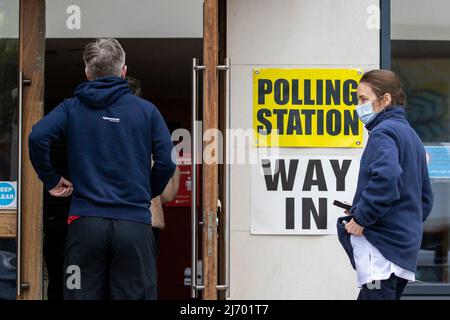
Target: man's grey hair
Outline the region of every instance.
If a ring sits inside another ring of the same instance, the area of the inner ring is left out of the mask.
[[[83,59],[90,75],[92,79],[109,76],[115,76],[120,77],[122,69],[125,63],[125,53],[119,42],[113,38],[100,38],[86,45],[83,55]]]

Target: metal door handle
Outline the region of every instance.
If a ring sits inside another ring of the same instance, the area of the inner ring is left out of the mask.
[[[22,144],[23,114],[23,87],[31,84],[31,80],[23,78],[23,72],[21,71],[19,72],[18,101],[18,162],[17,185],[17,226],[16,224],[17,231],[16,235],[17,239],[17,263],[16,269],[17,273],[16,278],[16,291],[18,297],[22,294],[22,290],[29,288],[29,283],[22,283],[22,213],[22,207],[21,202],[22,194],[21,190],[22,182],[22,150],[23,142]]]
[[[216,286],[216,290],[226,290],[226,296],[230,298],[230,225],[231,227],[230,218],[230,149],[230,142],[227,135],[226,144],[226,152],[225,175],[225,244],[225,270],[225,284]],[[217,70],[226,72],[226,78],[225,82],[226,92],[225,101],[226,106],[225,119],[225,130],[230,129],[230,75],[231,71],[230,66],[230,59],[226,57],[224,65],[217,65]]]
[[[197,291],[204,289],[204,287],[197,284],[197,230],[198,225],[197,212],[197,153],[198,149],[197,140],[197,108],[198,104],[197,99],[197,72],[205,70],[205,66],[198,65],[198,59],[194,58],[192,68],[192,148],[191,152],[192,166],[191,170],[192,174],[191,201],[191,298],[197,298]]]

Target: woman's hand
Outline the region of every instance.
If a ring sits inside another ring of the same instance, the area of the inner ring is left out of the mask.
[[[357,236],[362,236],[364,229],[365,228],[361,226],[354,221],[354,219],[350,219],[352,220],[346,224],[345,227],[346,231],[351,234]]]

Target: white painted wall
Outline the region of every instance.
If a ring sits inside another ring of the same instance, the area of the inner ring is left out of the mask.
[[[379,67],[379,30],[367,28],[368,15],[367,10],[371,5],[378,5],[380,1],[374,0],[228,0],[227,17],[227,54],[231,61],[231,128],[252,129],[252,71],[253,67],[326,68],[360,68],[367,70]],[[356,275],[336,235],[315,236],[269,235],[250,235],[251,188],[250,169],[248,165],[231,165],[231,276],[230,299],[355,299],[357,294]],[[361,155],[362,149],[281,148],[280,155]]]

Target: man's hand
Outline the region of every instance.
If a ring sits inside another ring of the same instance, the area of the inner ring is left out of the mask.
[[[57,197],[67,197],[71,195],[73,191],[73,186],[71,182],[62,177],[58,183],[54,188],[49,191],[50,195]]]
[[[362,236],[364,229],[365,228],[361,226],[354,221],[354,219],[353,219],[345,225],[345,228],[347,231],[349,233],[356,236]]]

